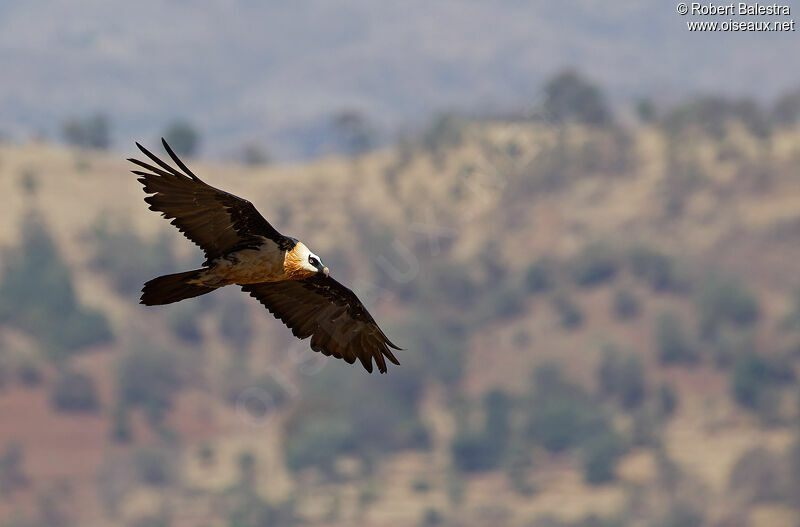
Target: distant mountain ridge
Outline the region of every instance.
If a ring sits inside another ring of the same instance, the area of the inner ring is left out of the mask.
[[[800,82],[785,60],[797,50],[798,34],[732,33],[688,33],[685,16],[677,15],[674,5],[652,0],[600,4],[590,0],[536,5],[518,0],[381,3],[361,0],[330,3],[319,0],[297,3],[232,0],[228,2],[91,1],[74,4],[7,1],[0,8],[0,59],[6,72],[0,94],[0,133],[21,138],[39,132],[55,137],[64,118],[100,110],[113,119],[115,147],[129,144],[129,138],[155,138],[169,119],[188,118],[205,133],[207,155],[228,155],[246,141],[263,145],[279,158],[299,158],[320,155],[319,134],[334,113],[353,107],[385,131],[418,124],[437,110],[526,107],[546,78],[565,66],[576,67],[605,88],[613,102],[627,102],[644,93],[674,100],[692,92],[714,92],[770,98]]]

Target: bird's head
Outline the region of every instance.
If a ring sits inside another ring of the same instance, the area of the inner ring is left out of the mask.
[[[307,278],[314,275],[324,276],[328,276],[329,272],[328,268],[324,265],[319,257],[308,249],[302,242],[297,242],[291,250],[287,252],[285,256],[284,269],[287,275],[294,279],[300,279]]]

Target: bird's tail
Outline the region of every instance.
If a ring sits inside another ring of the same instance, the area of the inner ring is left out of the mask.
[[[142,292],[140,303],[148,306],[168,304],[182,300],[199,296],[210,292],[216,289],[216,287],[203,285],[191,282],[200,278],[203,268],[189,271],[161,276],[153,279],[145,283]]]

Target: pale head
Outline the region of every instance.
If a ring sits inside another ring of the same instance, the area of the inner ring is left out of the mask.
[[[315,275],[328,276],[329,270],[324,265],[319,257],[308,249],[302,242],[297,242],[291,250],[286,252],[284,264],[284,272],[292,279],[303,279]]]

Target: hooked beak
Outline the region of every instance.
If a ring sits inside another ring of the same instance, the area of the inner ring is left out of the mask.
[[[326,277],[328,277],[329,273],[329,270],[327,266],[322,269],[322,274]]]

